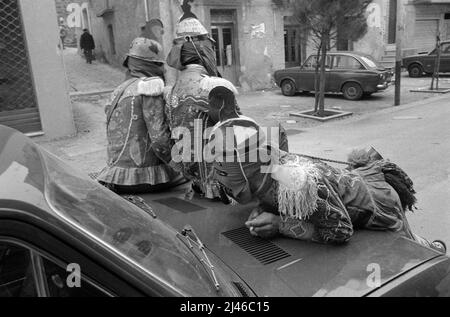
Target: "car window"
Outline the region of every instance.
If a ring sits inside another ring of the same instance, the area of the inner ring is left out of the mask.
[[[0,243],[0,297],[37,297],[37,290],[33,270],[33,265],[31,259],[31,254],[29,250],[25,248],[3,243]]]
[[[374,59],[368,56],[360,56],[360,57],[366,64],[369,68],[373,69],[377,69],[379,67],[381,68]]]
[[[70,277],[71,272],[68,271],[52,261],[46,258],[42,258],[43,265],[45,273],[45,277],[47,284],[49,297],[106,297],[111,296],[105,291],[101,290],[101,288],[96,286],[80,276],[80,281],[79,286],[69,287],[69,284],[67,282]]]
[[[441,45],[441,49],[442,53],[446,54],[450,54],[450,43],[446,43]]]
[[[364,69],[364,66],[355,58],[351,56],[335,56],[333,66],[334,69],[350,69],[355,70]]]
[[[304,69],[313,70],[315,70],[317,65],[317,56],[313,55],[308,58],[304,65]],[[326,68],[330,68],[331,62],[331,56],[327,56],[326,63]]]

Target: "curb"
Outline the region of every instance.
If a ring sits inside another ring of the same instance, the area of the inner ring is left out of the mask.
[[[378,111],[370,113],[366,113],[362,115],[352,117],[344,118],[340,120],[334,121],[329,122],[324,125],[316,126],[303,129],[306,131],[314,130],[312,129],[323,127],[321,128],[332,126],[349,124],[358,121],[362,120],[378,115],[394,113],[424,105],[425,105],[447,99],[450,99],[449,95],[441,94],[436,96],[428,98],[424,100],[417,101],[410,103],[398,106],[393,106],[390,108],[382,109]]]

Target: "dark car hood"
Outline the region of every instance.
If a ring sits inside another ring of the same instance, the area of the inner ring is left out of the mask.
[[[145,200],[154,205],[158,215],[176,228],[182,228],[187,222],[196,229],[198,234],[208,247],[240,276],[260,297],[269,296],[365,296],[374,290],[374,284],[370,283],[374,270],[380,269],[381,285],[440,254],[401,237],[397,234],[363,231],[356,233],[349,244],[341,247],[320,245],[282,238],[272,241],[267,241],[253,238],[243,226],[253,206],[225,206],[218,203],[202,200],[184,201],[184,192],[180,190],[164,194],[143,196]]]
[[[199,260],[198,255],[193,254],[184,238],[158,218],[154,219],[144,211],[67,166],[62,162],[37,146],[22,134],[12,129],[0,125],[0,209],[7,204],[22,211],[21,215],[31,213],[26,218],[45,226],[47,230],[56,230],[62,237],[66,234],[104,250],[109,250],[111,259],[114,256],[130,264],[136,271],[143,272],[154,280],[166,285],[171,294],[195,296],[220,296],[211,280],[210,273]],[[222,288],[222,295],[230,296],[229,289]],[[140,247],[145,244],[150,248],[143,252]],[[30,204],[33,208],[21,209]]]

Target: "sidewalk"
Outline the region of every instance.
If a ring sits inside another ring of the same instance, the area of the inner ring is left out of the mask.
[[[101,91],[110,90],[115,88],[124,80],[125,76],[124,71],[115,68],[103,63],[97,61],[93,61],[93,64],[87,64],[83,56],[79,55],[76,48],[66,48],[64,51],[64,61],[70,86],[70,93]]]

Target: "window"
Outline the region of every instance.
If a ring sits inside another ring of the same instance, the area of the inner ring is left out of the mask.
[[[110,42],[111,53],[112,55],[116,55],[115,40],[113,27],[110,23],[110,25],[108,25],[109,42]]]
[[[11,243],[6,243],[0,242],[0,297],[38,297],[37,289],[44,290],[47,297],[103,297],[112,296],[107,292],[102,290],[83,277],[81,277],[80,287],[76,287],[70,288],[67,283],[67,279],[71,273],[66,271],[66,269],[45,257],[38,255],[26,247],[18,246]],[[40,274],[35,274],[35,272],[42,272],[43,280],[36,278]]]
[[[315,69],[317,65],[317,56],[313,55],[315,56],[310,56],[306,62],[305,61],[304,67],[305,69],[314,70],[316,70]],[[331,62],[331,56],[327,56],[326,63],[326,68],[330,68]]]
[[[218,46],[220,42],[219,35],[219,29],[217,28],[213,28],[212,31],[212,38],[214,39],[215,43],[214,49],[215,49],[216,56],[216,60],[217,66],[222,66],[221,63],[220,49]]]
[[[353,70],[364,69],[364,67],[358,60],[351,56],[335,56],[334,61],[333,68],[336,69],[351,69]]]
[[[77,288],[78,287],[70,288],[68,287],[66,281],[70,273],[60,266],[45,258],[42,258],[43,264],[45,272],[45,277],[48,289],[48,296],[51,297],[104,297],[108,296],[108,294],[84,279],[82,279],[81,283],[81,287]]]
[[[29,250],[22,247],[18,247],[8,244],[0,244],[0,297],[37,297],[37,292],[33,270],[33,265],[31,259],[31,255]]]
[[[443,54],[450,54],[450,43],[446,43],[441,45],[441,50]]]

